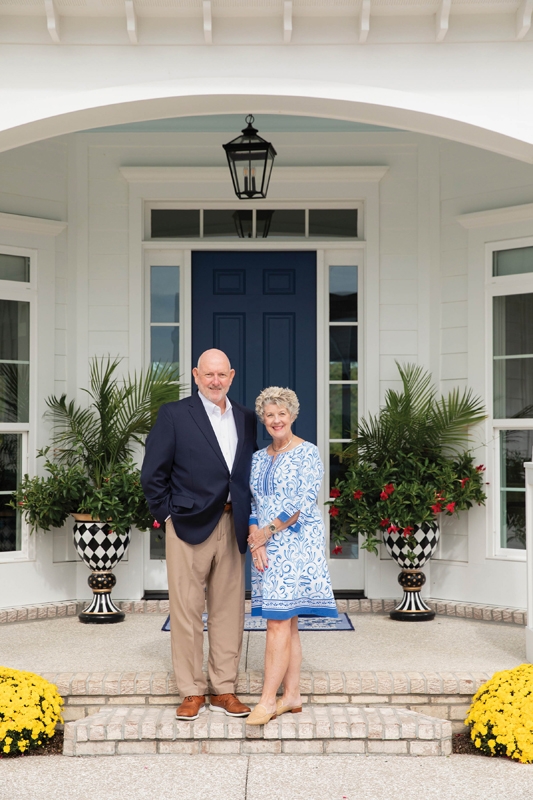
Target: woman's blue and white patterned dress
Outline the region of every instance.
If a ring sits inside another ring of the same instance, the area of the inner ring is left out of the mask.
[[[323,519],[317,504],[317,499],[324,472],[317,446],[304,442],[291,451],[277,454],[275,458],[268,455],[266,448],[254,453],[251,470],[252,512],[249,523],[264,527],[277,518],[285,522],[300,510],[299,518],[294,525],[272,536],[267,543],[268,568],[262,573],[252,566],[252,615],[270,619],[288,619],[298,615],[338,617],[325,555],[325,531]]]

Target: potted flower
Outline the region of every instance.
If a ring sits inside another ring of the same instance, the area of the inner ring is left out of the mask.
[[[130,527],[147,530],[153,523],[140,483],[140,471],[134,460],[135,452],[152,426],[159,407],[164,403],[178,399],[180,390],[176,368],[171,365],[166,365],[121,379],[115,374],[121,360],[108,358],[93,361],[90,370],[89,404],[86,408],[67,401],[66,396],[48,398],[46,415],[53,423],[52,446],[37,452],[44,460],[45,477],[25,475],[14,495],[11,505],[18,508],[30,526],[31,530],[61,527],[70,514],[74,517],[74,542],[79,555],[92,571],[88,581],[93,593],[93,601],[80,615],[81,622],[106,623],[123,621],[124,615],[114,604],[109,595],[117,580],[111,571],[125,554],[130,540]]]
[[[485,502],[483,465],[476,465],[473,453],[468,448],[470,427],[485,418],[484,407],[480,399],[473,396],[471,390],[454,390],[446,397],[438,398],[429,373],[414,365],[401,366],[397,364],[403,386],[402,392],[389,390],[379,414],[359,421],[351,447],[347,450],[348,467],[345,477],[331,489],[329,507],[336,553],[340,551],[347,536],[359,534],[364,540],[360,547],[378,555],[378,543],[383,542],[392,557],[402,569],[397,580],[405,591],[402,600],[391,614],[392,619],[413,620],[433,619],[434,613],[419,595],[426,578],[420,569],[434,554],[439,540],[439,520],[442,514],[452,516]]]

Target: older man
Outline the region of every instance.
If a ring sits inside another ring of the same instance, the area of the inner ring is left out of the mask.
[[[250,507],[249,475],[252,456],[256,446],[257,422],[252,411],[236,403],[231,403],[227,395],[235,374],[226,355],[221,350],[211,349],[202,354],[193,373],[198,390],[192,397],[164,405],[147,440],[141,480],[153,518],[166,526],[166,558],[169,590],[172,657],[178,689],[183,700],[176,713],[177,719],[194,720],[206,708],[205,695],[210,692],[210,709],[239,717],[248,715],[250,708],[242,704],[234,694],[241,652],[244,621],[244,567]],[[209,645],[208,683],[203,672],[203,614],[206,595],[207,599]]]

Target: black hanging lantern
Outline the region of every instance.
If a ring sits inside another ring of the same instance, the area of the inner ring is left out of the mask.
[[[250,115],[246,117],[247,127],[242,130],[242,134],[223,146],[226,153],[235,192],[239,199],[266,198],[274,160],[277,154],[272,144],[268,142],[258,135],[258,131],[253,127],[254,117]]]

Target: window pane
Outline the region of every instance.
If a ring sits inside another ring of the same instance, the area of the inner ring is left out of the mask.
[[[494,417],[502,419],[509,418],[528,418],[533,417],[533,359],[503,359],[494,361]]]
[[[274,212],[274,211],[259,209],[256,212],[256,238],[267,238],[269,234]],[[304,227],[305,225],[305,217],[304,219]]]
[[[353,431],[357,422],[357,385],[330,384],[330,439],[351,439]]]
[[[236,238],[240,229],[240,221],[239,216],[244,212],[238,211],[222,209],[218,210],[204,210],[204,225],[203,234],[204,238],[215,237],[223,238],[226,237]],[[250,235],[251,233],[251,225],[252,211],[245,212],[250,217]]]
[[[334,487],[336,481],[344,479],[346,472],[348,468],[349,462],[344,456],[345,451],[350,447],[350,443],[331,442],[330,445],[330,488]]]
[[[30,260],[28,257],[4,254],[0,254],[0,280],[5,280],[27,282],[30,280]]]
[[[151,266],[151,322],[179,322],[179,286],[180,274],[179,267],[171,266]]]
[[[0,422],[27,422],[29,418],[29,303],[16,301],[0,300]]]
[[[309,236],[319,236],[331,238],[346,237],[357,237],[357,229],[358,213],[356,209],[309,209]]]
[[[29,364],[0,363],[0,422],[4,423],[15,422],[29,422]]]
[[[152,209],[151,214],[151,238],[198,238],[200,235],[200,210]]]
[[[519,294],[499,297],[494,297],[494,356],[525,355],[533,355],[533,294]]]
[[[11,492],[17,488],[21,475],[21,434],[0,434],[0,552],[16,551],[21,549],[21,515],[8,505],[11,499]]]
[[[507,275],[528,273],[533,272],[533,247],[525,247],[493,252],[493,276],[503,276]]]
[[[358,356],[358,330],[356,326],[330,326],[330,380],[357,380],[358,374],[358,366],[357,362]]]
[[[501,532],[501,546],[505,548],[522,550],[526,549],[525,534],[525,492],[501,492],[501,524],[500,528]]]
[[[163,526],[158,529],[150,529],[150,560],[159,560],[167,558],[166,557],[165,536],[165,529]]]
[[[303,209],[299,210],[279,209],[272,211],[262,210],[262,219],[257,221],[258,226],[257,235],[259,237],[264,235],[264,230],[265,220],[268,220],[270,214],[270,225],[268,233],[269,238],[276,236],[286,237],[293,236],[305,237],[305,212]],[[258,230],[261,225],[261,232]]]
[[[509,430],[500,432],[500,494],[501,502],[500,525],[501,546],[506,548],[519,549],[525,549],[525,477],[524,462],[532,460],[533,431],[517,431]]]
[[[329,287],[330,295],[330,321],[357,321],[358,275],[358,270],[357,266],[330,266],[330,283]]]
[[[28,362],[29,358],[29,303],[9,300],[0,300],[0,361],[23,361]]]
[[[179,326],[164,326],[158,327],[152,326],[151,331],[151,360],[152,364],[165,363],[171,363],[179,366]]]
[[[533,294],[525,294],[493,298],[494,340],[494,416],[498,418],[529,417],[533,415]]]
[[[355,536],[348,534],[346,539],[339,544],[342,549],[341,553],[332,553],[336,545],[332,533],[332,529],[330,528],[331,535],[330,536],[330,557],[336,560],[341,559],[358,559],[359,553],[358,535]]]

